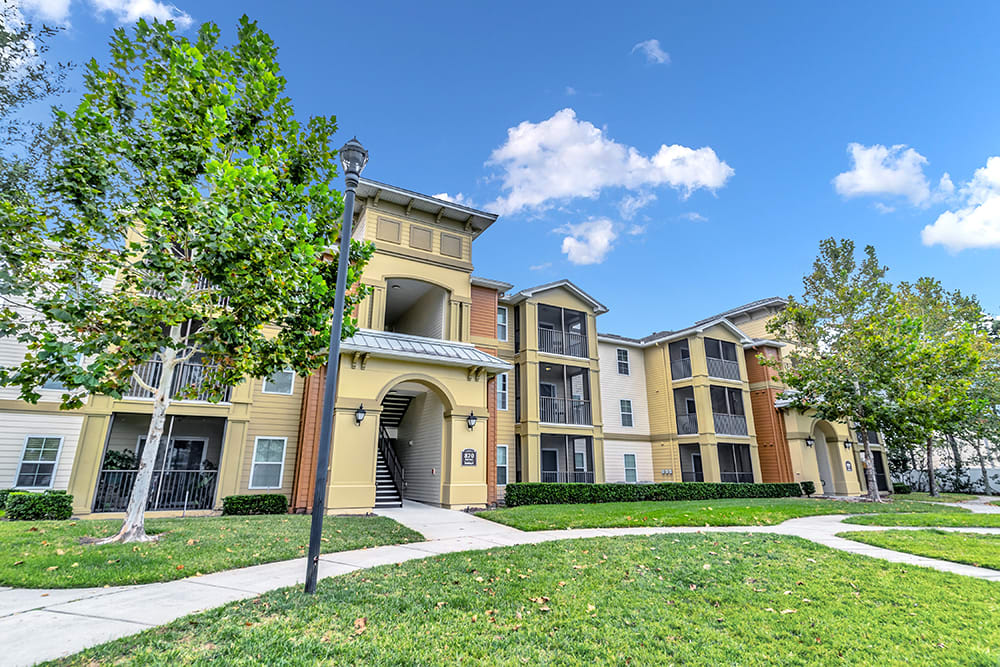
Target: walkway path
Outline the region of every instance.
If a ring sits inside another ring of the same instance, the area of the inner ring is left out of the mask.
[[[237,600],[254,597],[269,590],[303,583],[306,559],[300,558],[168,582],[126,587],[52,590],[0,588],[0,665],[21,666],[68,655],[94,645],[160,625],[185,615],[209,609]],[[836,537],[835,533],[850,530],[886,530],[884,526],[842,525],[843,516],[824,516],[793,519],[776,526],[611,528],[525,532],[466,514],[407,502],[402,509],[380,510],[382,514],[424,534],[426,542],[333,553],[320,556],[319,577],[330,577],[378,565],[403,562],[439,554],[565,539],[609,536],[712,532],[766,533],[798,536],[840,550],[1000,582],[1000,571],[980,568],[881,549]],[[974,512],[991,513],[1000,509],[980,501],[962,504]],[[946,529],[965,532],[1000,533],[1000,529],[974,528]]]

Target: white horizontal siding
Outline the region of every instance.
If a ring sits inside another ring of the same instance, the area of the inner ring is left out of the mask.
[[[406,486],[404,497],[422,502],[437,504],[441,502],[441,478],[443,419],[443,405],[435,395],[428,392],[414,396],[399,426],[396,448],[396,454],[405,471]]]
[[[600,387],[603,428],[605,433],[616,433],[642,435],[650,434],[644,363],[644,356],[641,349],[608,343],[599,342]],[[620,403],[622,399],[632,400],[633,427],[625,427],[621,426]],[[617,351],[620,348],[629,350],[630,375],[623,375],[618,372]]]
[[[58,415],[30,412],[0,411],[0,488],[13,488],[27,435],[62,437],[63,441],[57,464],[52,488],[60,490],[67,489],[83,420],[83,415]]]
[[[637,482],[654,482],[651,448],[651,442],[631,441],[618,441],[605,439],[604,444],[605,474],[605,481],[609,483],[625,482],[624,461],[624,455],[627,453],[636,455],[636,464]]]

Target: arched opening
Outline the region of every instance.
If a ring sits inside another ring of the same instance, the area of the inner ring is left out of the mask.
[[[443,440],[445,435],[444,418],[448,398],[438,387],[416,380],[403,380],[387,391],[382,399],[379,428],[379,449],[376,466],[376,507],[397,506],[405,499],[434,504],[441,502]]]
[[[846,484],[843,472],[840,467],[840,458],[837,448],[839,444],[835,430],[828,422],[822,421],[816,424],[814,431],[816,461],[822,487],[822,493],[827,495],[839,493],[846,494]]]
[[[387,281],[384,318],[384,330],[393,332],[440,339],[446,337],[449,295],[446,289],[421,280],[406,278],[391,278]]]

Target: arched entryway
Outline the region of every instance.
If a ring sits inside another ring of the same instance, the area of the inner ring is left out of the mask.
[[[819,420],[815,425],[813,433],[815,455],[823,494],[847,494],[847,486],[839,449],[839,442],[835,430],[829,422]]]

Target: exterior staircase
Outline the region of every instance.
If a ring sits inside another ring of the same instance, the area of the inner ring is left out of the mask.
[[[388,465],[380,449],[377,455],[375,489],[375,508],[381,508],[402,507],[402,499],[392,476]]]

